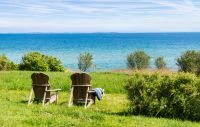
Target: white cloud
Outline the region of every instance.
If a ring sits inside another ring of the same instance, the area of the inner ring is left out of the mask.
[[[197,17],[200,15],[200,2],[193,0],[139,0],[141,1],[133,0],[66,0],[41,0],[43,1],[35,0],[9,0],[5,1],[0,1],[0,32],[4,32],[8,27],[8,33],[13,27],[13,31],[42,32],[82,32],[86,31],[93,32],[103,31],[107,32],[112,31],[117,32],[124,31],[122,32],[153,31],[200,31],[197,23],[200,22],[200,18]]]

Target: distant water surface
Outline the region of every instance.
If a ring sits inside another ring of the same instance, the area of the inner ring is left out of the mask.
[[[22,55],[28,52],[33,51],[38,51],[42,53],[52,55],[60,58],[64,65],[69,68],[73,69],[77,69],[77,58],[79,54],[85,52],[89,52],[93,54],[94,58],[94,62],[99,70],[104,70],[119,69],[126,68],[126,56],[131,52],[138,50],[143,50],[151,56],[151,67],[154,67],[154,61],[156,57],[162,56],[165,58],[168,67],[173,69],[177,69],[176,62],[176,58],[181,55],[184,51],[191,49],[200,50],[200,33],[95,33],[91,34],[0,34],[0,54],[5,53],[9,58],[15,62],[20,63]]]

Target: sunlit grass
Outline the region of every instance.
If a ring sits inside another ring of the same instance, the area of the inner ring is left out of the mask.
[[[53,88],[62,88],[63,90],[59,95],[59,101],[58,105],[52,104],[47,106],[43,108],[41,104],[33,104],[29,106],[27,104],[28,97],[31,86],[31,81],[30,76],[33,72],[0,72],[0,123],[1,127],[18,126],[28,127],[29,126],[53,126],[51,127],[60,126],[64,127],[71,126],[79,126],[83,127],[88,126],[124,127],[196,127],[200,126],[200,123],[172,119],[158,118],[147,117],[141,116],[137,116],[129,115],[128,110],[128,101],[126,97],[125,92],[123,89],[125,81],[129,76],[125,74],[101,73],[91,73],[93,79],[92,82],[94,87],[102,87],[107,91],[105,96],[103,100],[98,102],[94,105],[87,109],[82,106],[77,106],[67,107],[69,96],[69,91],[71,83],[70,78],[71,73],[48,72]]]
[[[128,75],[126,74],[117,74],[100,72],[98,73],[91,73],[92,79],[91,84],[92,82],[93,87],[99,87],[105,89],[106,93],[123,93],[125,92],[123,87],[124,87],[125,82],[128,77]],[[29,90],[32,82],[30,77],[33,72],[27,71],[3,71],[1,72],[0,73],[0,89],[17,90]],[[71,74],[70,72],[44,72],[49,75],[50,79],[51,86],[54,88],[60,88],[64,91],[69,91],[71,86],[71,82],[70,78]]]
[[[191,126],[195,127],[200,126],[200,124],[194,122],[165,119],[154,118],[139,116],[133,116],[127,115],[128,103],[125,95],[121,94],[107,94],[103,100],[98,102],[94,105],[87,109],[84,109],[83,106],[77,106],[67,107],[67,104],[69,96],[69,92],[62,92],[59,97],[60,97],[58,105],[52,104],[47,106],[43,108],[41,104],[33,104],[29,106],[27,105],[28,93],[30,92],[23,90],[24,91],[14,90],[1,90],[0,92],[1,96],[0,101],[0,125],[5,127],[10,126],[118,126],[125,127],[123,126],[138,127],[146,127],[144,126],[153,127],[167,127],[171,126],[175,127],[186,126]]]

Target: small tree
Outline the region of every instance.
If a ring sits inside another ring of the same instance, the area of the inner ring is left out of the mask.
[[[5,54],[1,54],[3,55],[0,55],[0,70],[17,70],[18,69],[18,65],[13,62],[9,60]]]
[[[166,63],[163,57],[158,57],[155,61],[155,65],[158,69],[162,69],[166,67]]]
[[[189,50],[188,50],[177,59],[177,64],[179,68],[179,71],[190,72],[194,73],[198,75],[200,74],[200,53],[199,51]]]
[[[150,56],[149,56],[143,51],[137,51],[130,53],[127,57],[127,66],[132,69],[141,69],[149,67],[150,61]]]
[[[86,72],[84,71],[86,71],[91,67],[93,58],[92,54],[88,53],[82,53],[84,54],[80,54],[78,58],[78,66],[79,70]]]

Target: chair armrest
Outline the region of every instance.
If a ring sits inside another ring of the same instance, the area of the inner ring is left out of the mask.
[[[54,89],[50,90],[46,90],[46,92],[57,92],[62,90],[60,89]]]
[[[90,85],[72,85],[72,87],[91,87],[93,85],[88,84]]]
[[[89,93],[95,93],[95,91],[94,90],[90,90],[90,91],[87,92]]]

